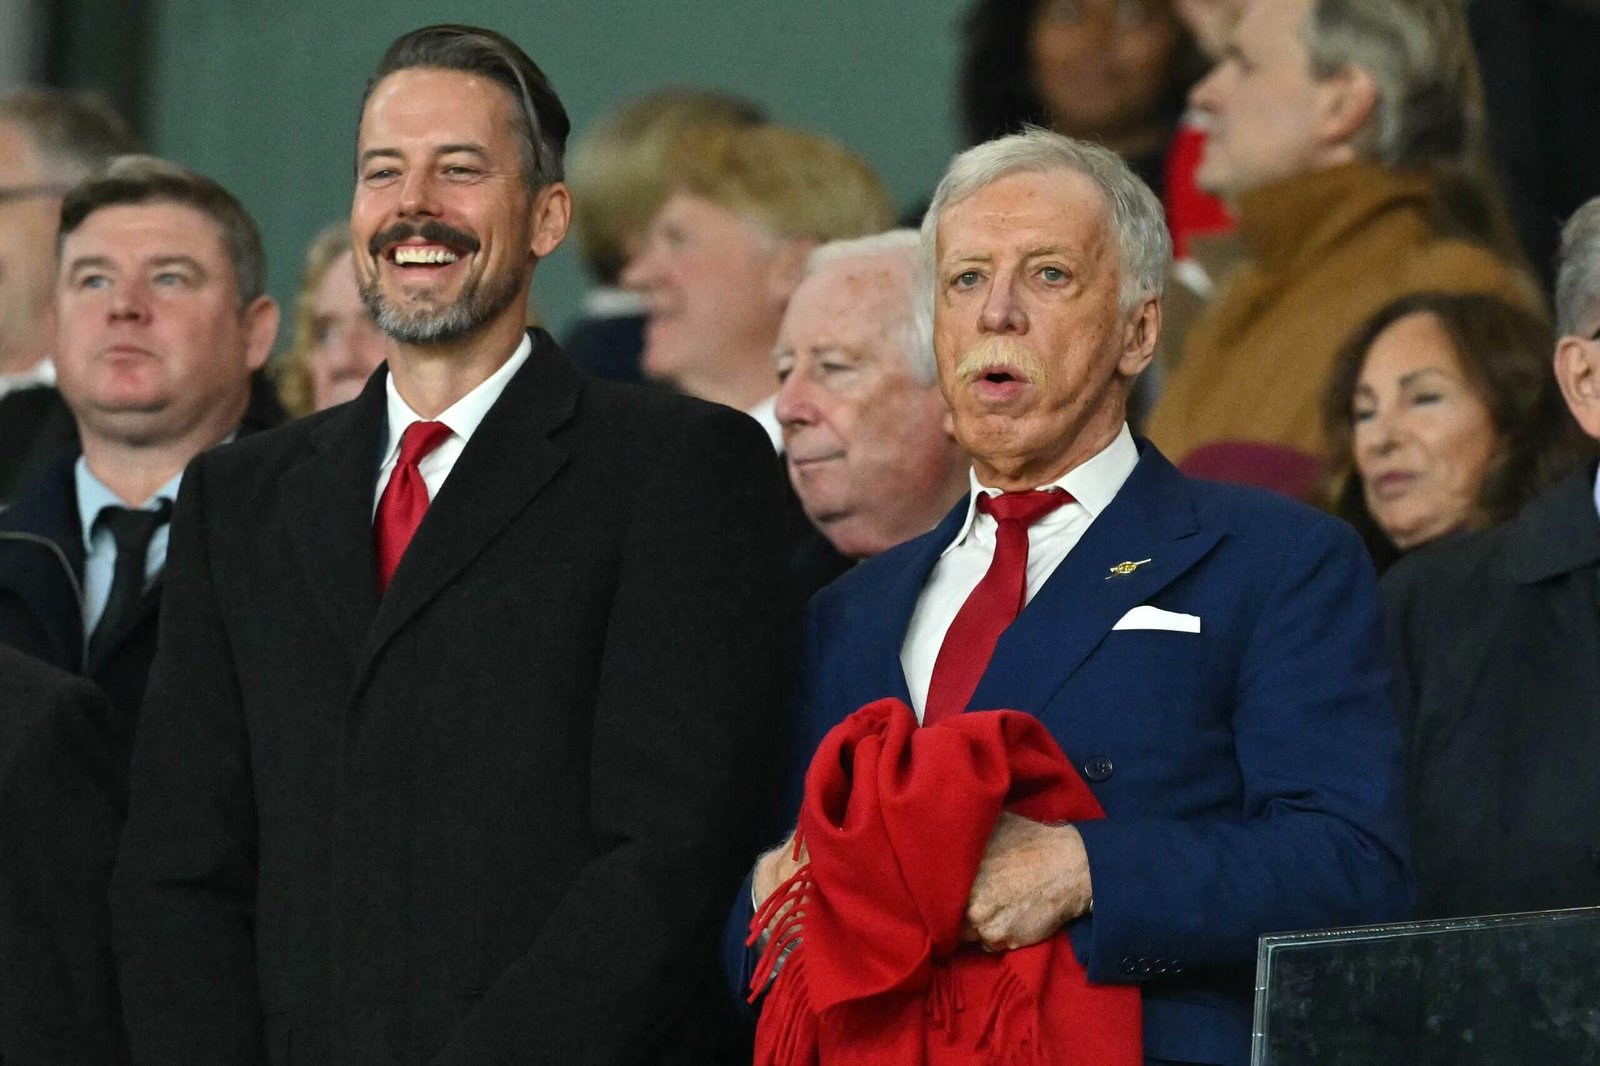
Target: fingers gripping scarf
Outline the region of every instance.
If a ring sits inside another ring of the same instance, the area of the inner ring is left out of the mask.
[[[1045,823],[1100,818],[1100,806],[1039,720],[1018,711],[968,713],[922,729],[905,703],[889,698],[861,708],[827,735],[808,769],[797,834],[810,860],[763,905],[752,923],[751,942],[777,916],[778,921],[754,978],[753,989],[764,988],[778,959],[789,952],[764,1004],[757,1034],[756,1066],[805,1066],[840,1063],[1032,1066],[1137,1066],[1142,1062],[1140,997],[1134,986],[1090,985],[1064,934],[1027,948],[989,955],[959,941],[968,897],[993,826],[1003,809]]]

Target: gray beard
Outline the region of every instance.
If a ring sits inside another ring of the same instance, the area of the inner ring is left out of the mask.
[[[359,284],[360,299],[380,329],[391,338],[402,343],[417,345],[444,344],[454,342],[471,335],[507,308],[527,286],[516,277],[493,290],[483,291],[476,280],[470,282],[458,298],[448,306],[438,310],[406,310],[387,303],[375,276],[372,282]]]

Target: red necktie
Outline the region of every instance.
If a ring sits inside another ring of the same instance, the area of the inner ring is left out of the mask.
[[[924,726],[963,712],[989,663],[1000,635],[1021,611],[1025,598],[1029,526],[1049,512],[1075,499],[1063,490],[979,495],[977,509],[996,518],[997,525],[995,551],[990,567],[959,610],[946,633],[934,665],[924,711]]]
[[[429,493],[417,464],[447,439],[453,431],[444,423],[433,421],[416,421],[406,428],[402,436],[398,459],[378,504],[375,522],[375,532],[380,596],[386,591],[392,577],[429,504]]]

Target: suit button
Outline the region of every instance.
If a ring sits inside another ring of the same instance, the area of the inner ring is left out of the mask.
[[[1147,957],[1138,959],[1138,973],[1142,976],[1149,976],[1153,971],[1153,967],[1152,960]]]
[[[1084,775],[1090,781],[1098,783],[1106,781],[1112,775],[1114,768],[1112,761],[1107,757],[1102,755],[1090,759],[1083,766]]]
[[[1135,973],[1137,968],[1135,960],[1131,957],[1126,956],[1121,959],[1120,968],[1125,974],[1131,975]]]

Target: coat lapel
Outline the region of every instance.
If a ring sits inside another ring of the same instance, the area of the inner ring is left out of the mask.
[[[581,378],[547,333],[535,331],[533,352],[505,389],[472,436],[416,532],[375,614],[360,653],[358,687],[385,644],[453,579],[457,577],[530,502],[564,463],[567,453],[547,437],[576,411]],[[371,537],[367,537],[365,578],[374,582]]]
[[[386,423],[386,371],[375,373],[357,399],[331,416],[311,433],[312,453],[286,473],[280,482],[293,550],[308,577],[318,611],[354,665],[377,606],[372,520],[373,497]]]
[[[864,646],[851,652],[862,669],[874,671],[864,679],[875,696],[893,696],[911,704],[910,690],[901,662],[901,650],[922,591],[935,565],[961,528],[970,506],[970,494],[963,497],[932,532],[907,545],[875,596],[855,598],[859,619],[846,631],[865,634]]]
[[[1145,443],[1140,460],[1129,479],[998,642],[992,660],[969,705],[973,709],[1018,708],[1038,713],[1129,610],[1145,603],[1200,561],[1222,537],[1220,531],[1199,528],[1188,481],[1151,446]],[[1126,575],[1112,575],[1112,566],[1149,559]]]

